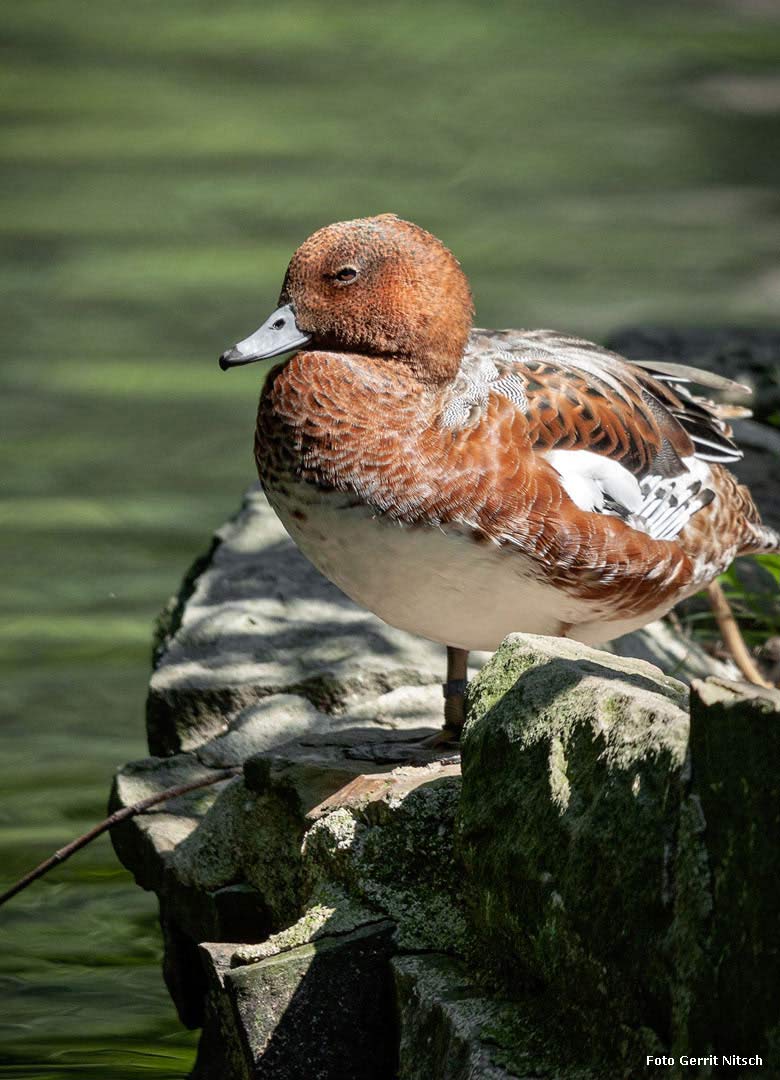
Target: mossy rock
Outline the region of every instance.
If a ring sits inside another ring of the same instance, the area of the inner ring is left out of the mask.
[[[664,1032],[670,1013],[668,928],[672,917],[669,877],[682,793],[680,776],[685,760],[689,728],[686,687],[646,663],[608,655],[574,643],[513,634],[472,684],[463,749],[463,792],[459,818],[460,847],[470,880],[467,897],[474,930],[486,945],[485,967],[502,987],[520,994],[535,984],[560,993],[583,1037],[600,1048],[642,1025]],[[605,1017],[601,1030],[594,1028],[593,1016]]]
[[[669,935],[674,954],[673,1011],[674,1050],[681,1054],[694,1045],[700,1054],[731,1052],[747,1056],[758,1053],[780,1075],[780,898],[780,693],[717,679],[693,683],[691,699],[690,770],[685,774],[686,796],[678,834],[675,873],[675,918]]]
[[[533,987],[556,1003],[588,1060],[609,1062],[614,1074],[643,1058],[647,1048],[664,1045],[679,1058],[680,1053],[761,1055],[775,1070],[780,1064],[780,1012],[775,991],[780,979],[780,904],[777,891],[780,821],[780,694],[717,679],[694,684],[689,719],[686,688],[645,662],[620,659],[571,642],[512,635],[472,684],[463,750],[462,799],[458,822],[460,852],[468,875],[465,894],[474,936],[485,945],[480,964],[486,977],[518,1002]]]
[[[398,791],[392,787],[365,806],[340,807],[315,823],[304,840],[304,866],[311,888],[315,891],[328,883],[339,883],[354,899],[393,919],[397,925],[396,939],[400,949],[440,950],[463,954],[468,945],[469,934],[464,909],[462,870],[454,849],[454,825],[460,792],[460,777],[451,776],[428,780],[411,790]]]

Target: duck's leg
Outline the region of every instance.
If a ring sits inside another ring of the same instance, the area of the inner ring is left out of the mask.
[[[426,747],[438,747],[458,742],[465,719],[465,693],[467,681],[468,650],[447,646],[447,667],[446,680],[443,684],[444,704],[444,723],[442,729],[422,743]]]
[[[447,669],[446,680],[443,685],[444,703],[444,731],[451,730],[458,740],[465,721],[465,693],[467,684],[468,650],[452,647],[447,647]]]
[[[349,756],[370,759],[377,762],[412,765],[429,765],[435,762],[451,764],[459,760],[459,742],[465,719],[465,694],[467,683],[468,650],[452,647],[447,647],[447,677],[443,684],[444,700],[444,725],[434,735],[408,742],[401,740],[385,743],[374,742],[365,746],[353,747],[348,751]]]

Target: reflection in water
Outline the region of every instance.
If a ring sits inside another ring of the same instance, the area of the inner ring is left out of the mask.
[[[394,209],[437,233],[458,253],[475,288],[479,320],[488,325],[549,325],[599,336],[626,322],[757,324],[775,319],[780,291],[777,200],[780,24],[771,3],[649,4],[601,1],[399,4],[371,10],[353,0],[334,6],[237,3],[218,7],[175,0],[163,9],[41,0],[6,13],[4,183],[3,339],[12,345],[4,365],[0,423],[7,438],[3,514],[3,744],[0,819],[3,877],[10,879],[102,815],[113,768],[145,753],[142,715],[152,617],[252,477],[250,450],[257,372],[219,374],[215,356],[273,303],[288,254],[314,227],[332,220]],[[184,1076],[190,1066],[195,1037],[182,1031],[161,983],[154,903],[119,870],[105,838],[6,908],[0,918],[0,1040],[6,1076]]]

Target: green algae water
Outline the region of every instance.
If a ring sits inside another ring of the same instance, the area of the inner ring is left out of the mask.
[[[113,769],[145,754],[143,707],[153,617],[253,477],[251,437],[261,367],[221,374],[215,360],[224,347],[253,330],[274,306],[290,251],[315,227],[337,219],[393,210],[438,234],[457,253],[472,281],[481,324],[555,327],[598,337],[627,322],[776,324],[780,296],[780,157],[780,18],[775,5],[755,0],[702,4],[524,0],[520,3],[318,4],[25,0],[2,8],[0,85],[2,193],[0,280],[2,335],[2,551],[0,835],[2,886],[103,815]],[[196,1037],[181,1028],[162,984],[155,904],[119,866],[105,837],[0,911],[0,1077],[184,1077],[192,1066]]]

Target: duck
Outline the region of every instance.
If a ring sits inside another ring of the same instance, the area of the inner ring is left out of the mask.
[[[223,370],[283,355],[263,381],[253,449],[262,489],[289,535],[308,559],[349,597],[394,626],[447,647],[442,740],[457,742],[464,722],[469,652],[495,649],[512,632],[564,637],[595,646],[640,628],[712,582],[739,556],[780,550],[780,534],[763,523],[750,493],[727,468],[741,457],[729,420],[748,412],[693,391],[734,391],[735,383],[710,372],[662,361],[634,362],[587,340],[548,329],[475,329],[471,288],[459,261],[440,240],[419,226],[390,213],[326,225],[300,244],[287,267],[277,307],[256,331],[225,351],[218,362]]]

